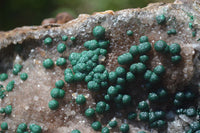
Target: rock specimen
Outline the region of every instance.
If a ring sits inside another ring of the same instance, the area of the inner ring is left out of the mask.
[[[199,46],[199,0],[194,1],[177,1],[172,4],[164,4],[160,3],[152,4],[145,8],[139,9],[128,9],[115,12],[109,11],[98,13],[91,15],[82,14],[76,19],[70,21],[64,24],[49,24],[41,26],[17,28],[11,31],[5,32],[0,32],[0,95],[1,101],[0,116],[1,130],[11,132],[23,132],[30,131],[34,133],[53,133],[74,132],[91,133],[100,131],[103,133],[114,132],[133,133],[141,131],[148,132],[166,132],[170,133],[179,132],[194,132],[200,130],[198,105],[199,87],[199,60],[198,56]]]

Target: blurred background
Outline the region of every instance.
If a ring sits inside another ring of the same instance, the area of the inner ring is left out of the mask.
[[[56,14],[60,13],[61,12],[67,12],[73,16],[75,18],[81,13],[85,13],[90,14],[94,12],[97,12],[107,10],[113,10],[115,11],[123,9],[130,8],[144,7],[150,3],[157,2],[172,2],[175,0],[0,0],[0,31],[5,31],[13,29],[13,28],[22,26],[27,25],[40,25],[43,19],[45,18],[49,18],[54,17],[55,19]]]

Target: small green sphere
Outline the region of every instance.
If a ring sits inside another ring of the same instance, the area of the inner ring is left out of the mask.
[[[2,122],[1,125],[1,129],[4,130],[8,130],[8,126],[7,122]]]
[[[175,56],[171,56],[171,59],[172,63],[179,63],[181,60],[182,59],[180,55],[173,55]]]
[[[100,49],[100,53],[101,55],[106,56],[107,52],[107,50],[105,49]]]
[[[158,93],[157,93],[160,98],[166,98],[168,93],[167,92],[166,90],[161,88],[161,89],[158,90]]]
[[[147,70],[144,75],[144,79],[148,81],[149,81],[153,72],[149,70]]]
[[[8,92],[13,90],[15,82],[14,80],[13,80],[9,82],[6,87],[6,91],[8,91]]]
[[[120,85],[124,86],[126,82],[126,79],[122,77],[118,77],[117,80],[117,84]]]
[[[149,110],[149,107],[147,102],[145,101],[141,101],[140,103],[139,101],[138,109],[142,110],[140,111],[145,111]]]
[[[98,39],[103,39],[105,35],[105,28],[104,28],[101,26],[96,26],[95,28],[94,26],[93,32],[93,36],[97,38]]]
[[[145,43],[140,43],[138,46],[138,50],[140,54],[145,54],[151,50],[151,44],[148,42],[143,42]]]
[[[146,65],[142,63],[138,62],[140,63],[137,63],[137,72],[138,74],[145,73],[146,69]]]
[[[175,100],[176,99],[181,101],[184,100],[185,96],[183,92],[177,92],[175,96]]]
[[[121,67],[117,67],[115,71],[117,75],[117,76],[122,77],[124,77],[126,75],[126,71],[125,68]]]
[[[56,64],[58,66],[62,66],[66,64],[66,59],[61,57],[57,59]]]
[[[109,73],[108,78],[111,83],[112,83],[116,82],[117,78],[117,73],[112,71],[112,72]]]
[[[165,73],[165,69],[163,65],[159,65],[155,67],[153,71],[154,73],[160,76],[164,74]]]
[[[135,63],[131,65],[129,69],[129,71],[133,73],[133,74],[137,73],[137,63]]]
[[[19,64],[15,64],[13,68],[13,74],[16,75],[21,71],[22,67],[23,66]]]
[[[155,111],[154,113],[157,119],[161,119],[165,117],[165,112],[163,111]]]
[[[24,133],[24,131],[20,130],[22,129],[17,128],[16,133]]]
[[[69,38],[71,39],[70,40],[74,42],[76,39],[77,38],[73,36]]]
[[[163,120],[158,120],[157,123],[157,127],[160,128],[164,126],[165,126],[166,122]]]
[[[115,88],[117,87],[111,86],[110,86],[107,91],[107,94],[113,97],[114,95],[115,97],[118,93],[118,89]]]
[[[47,37],[46,39],[45,37],[44,44],[49,45],[51,44],[53,40],[52,39],[51,37]]]
[[[110,131],[108,127],[103,127],[101,131],[101,133],[110,133]]]
[[[76,99],[76,103],[80,105],[81,105],[85,104],[86,100],[85,96],[81,94],[77,96]]]
[[[52,98],[59,98],[60,94],[60,89],[58,88],[53,88],[50,93]]]
[[[89,81],[87,85],[87,88],[91,91],[92,91],[96,92],[100,90],[100,85],[95,81]]]
[[[112,128],[116,127],[117,125],[117,121],[115,120],[113,120],[109,122],[108,125]]]
[[[188,25],[191,30],[193,28],[193,24],[191,23],[188,24]]]
[[[148,37],[146,36],[141,36],[139,40],[140,42],[141,43],[148,42]]]
[[[190,126],[190,128],[193,130],[191,131],[195,131],[200,130],[200,122],[199,121],[197,122],[193,122]]]
[[[132,81],[133,83],[136,79],[135,75],[131,72],[127,72],[126,76],[126,80],[131,83]]]
[[[164,52],[166,47],[167,47],[167,43],[165,41],[161,40],[157,41],[156,41],[154,45],[154,49],[158,52]]]
[[[195,108],[191,107],[187,109],[186,108],[186,113],[185,114],[190,117],[192,117],[196,116],[197,113]]]
[[[124,53],[126,54],[123,54],[119,56],[118,57],[118,63],[122,65],[131,64],[133,62],[133,58],[132,54],[128,53]]]
[[[149,119],[149,113],[147,112],[140,112],[139,117],[140,120],[143,121],[148,121]]]
[[[111,99],[110,95],[106,94],[104,97],[104,98],[106,101],[110,101]]]
[[[101,40],[99,41],[98,42],[100,48],[107,49],[109,45],[110,42],[108,41]]]
[[[48,58],[49,59],[45,59],[43,62],[43,66],[47,69],[49,69],[53,67],[54,63],[52,59]]]
[[[144,131],[139,131],[136,133],[147,133]]]
[[[75,129],[76,130],[72,130],[71,133],[81,133],[79,130]]]
[[[66,49],[66,45],[64,43],[60,43],[59,45],[58,43],[57,50],[59,53],[63,53]]]
[[[96,66],[93,70],[93,72],[98,73],[103,73],[105,70],[105,66],[100,64]]]
[[[54,100],[50,100],[52,101],[49,101],[48,105],[51,110],[55,110],[58,109],[59,105],[58,101]]]
[[[2,73],[1,75],[0,73],[0,81],[6,81],[4,80],[8,79],[8,75],[6,73]]]
[[[28,124],[22,123],[18,125],[18,129],[19,129],[24,132],[25,131],[27,130],[27,125]]]
[[[156,74],[155,74],[153,71],[152,74],[149,80],[150,83],[154,84],[159,82],[160,81],[160,77]]]
[[[164,24],[166,22],[166,18],[165,15],[158,15],[160,16],[156,16],[156,20],[158,24]]]
[[[57,82],[56,80],[55,86],[60,89],[62,89],[64,86],[64,81],[62,80],[58,80]]]
[[[157,120],[157,117],[156,117],[154,112],[149,112],[149,122],[151,123]]]
[[[188,100],[192,100],[195,96],[195,94],[189,91],[185,92],[185,98]]]
[[[65,42],[68,38],[68,36],[64,35],[62,37],[63,42],[64,40]]]
[[[91,124],[91,126],[95,131],[100,131],[100,130],[102,127],[101,123],[98,121],[94,122]]]
[[[129,51],[129,53],[130,53],[134,56],[138,55],[139,54],[138,47],[137,45],[133,45],[133,47],[132,45]]]
[[[98,48],[99,46],[98,42],[95,40],[91,40],[87,41],[84,43],[84,47],[90,50],[94,50]]]
[[[128,113],[128,118],[129,120],[133,120],[136,119],[137,115],[135,112],[132,112]]]
[[[34,124],[30,124],[29,129],[30,129],[32,133],[41,133],[42,132],[42,128],[38,125]]]
[[[73,73],[66,73],[64,79],[67,83],[73,83],[74,81],[74,77]]]
[[[95,110],[91,108],[88,108],[85,112],[85,116],[90,117],[94,116],[95,112]]]
[[[185,112],[187,112],[182,108],[178,109],[177,108],[176,112],[178,115],[183,114]]]
[[[11,105],[7,105],[5,108],[5,114],[10,115],[12,112],[12,106]]]
[[[154,102],[158,101],[159,98],[157,94],[152,92],[153,93],[149,93],[148,97],[149,101]]]
[[[22,73],[21,72],[20,77],[24,82],[28,77],[28,74],[26,73]]]
[[[114,98],[114,102],[118,104],[121,104],[122,102],[123,95],[121,94],[119,94]]]
[[[124,105],[129,105],[130,104],[132,99],[130,95],[123,95],[122,102]]]
[[[149,60],[149,56],[145,55],[141,55],[139,58],[139,60],[141,63],[145,63]]]
[[[5,108],[0,108],[0,112],[1,114],[5,113]]]
[[[172,43],[169,47],[169,50],[172,55],[176,55],[180,54],[181,48],[179,44],[175,43],[173,45]]]
[[[171,29],[167,31],[168,36],[169,35],[173,34],[173,35],[177,33],[176,30],[177,29]]]
[[[106,110],[106,103],[102,101],[99,101],[96,105],[96,112],[100,114],[103,114]]]
[[[133,31],[129,30],[125,33],[129,36],[132,36],[133,35]]]
[[[128,133],[129,131],[129,125],[127,124],[122,124],[120,127],[120,131],[123,133]]]
[[[182,101],[180,101],[176,99],[175,98],[173,102],[175,106],[181,106],[182,105]]]
[[[59,89],[59,98],[64,98],[65,94],[65,91],[61,89]]]
[[[197,32],[196,31],[192,31],[192,37],[196,37]]]

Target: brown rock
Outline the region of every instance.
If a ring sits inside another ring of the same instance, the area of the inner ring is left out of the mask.
[[[42,25],[51,24],[52,23],[56,23],[56,19],[54,18],[46,18],[48,19],[44,19],[41,24]]]
[[[57,14],[56,19],[56,23],[61,24],[63,24],[73,19],[73,18],[70,14],[66,12],[62,12],[62,13]]]

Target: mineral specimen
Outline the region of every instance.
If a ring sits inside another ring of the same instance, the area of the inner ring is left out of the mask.
[[[111,11],[100,12],[92,15],[82,14],[76,19],[70,21],[64,24],[45,24],[41,26],[37,26],[17,28],[11,31],[5,32],[0,32],[0,117],[1,131],[13,132],[54,133],[93,133],[97,131],[104,133],[115,132],[131,133],[154,132],[172,133],[177,132],[199,132],[200,128],[199,119],[199,92],[200,88],[199,69],[199,52],[200,48],[199,39],[199,0],[190,1],[178,0],[174,3],[165,4],[161,3],[151,4],[147,7],[140,9],[127,9],[115,12]]]

